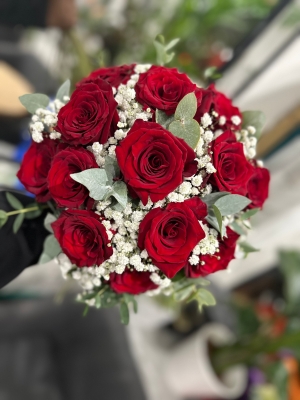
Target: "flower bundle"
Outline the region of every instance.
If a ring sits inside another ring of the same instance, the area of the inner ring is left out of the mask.
[[[106,307],[120,303],[123,322],[128,322],[128,303],[136,304],[134,296],[141,293],[174,295],[176,300],[197,300],[200,305],[214,305],[214,299],[208,290],[200,287],[208,283],[203,277],[226,268],[238,249],[245,253],[256,250],[240,239],[250,227],[249,218],[262,207],[268,195],[269,173],[260,162],[254,160],[257,137],[261,128],[261,114],[254,112],[241,113],[228,98],[212,85],[204,89],[192,82],[187,75],[175,69],[162,66],[133,64],[96,70],[79,82],[69,98],[70,82],[63,84],[53,102],[42,94],[23,95],[20,100],[33,115],[30,127],[33,141],[23,160],[18,176],[27,190],[35,195],[37,202],[49,204],[50,210],[45,223],[51,233],[45,243],[43,262],[56,256],[64,277],[77,280],[84,290],[77,298],[89,306]]]

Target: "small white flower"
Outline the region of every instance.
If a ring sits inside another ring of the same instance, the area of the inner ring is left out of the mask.
[[[216,170],[212,163],[207,163],[206,166],[206,171],[209,173],[215,173],[216,171]]]
[[[81,279],[81,272],[79,271],[73,271],[72,274],[72,278],[75,280],[77,280]]]
[[[241,118],[238,116],[232,116],[231,119],[232,123],[237,126],[240,125],[241,121]]]
[[[54,140],[62,138],[61,137],[61,133],[54,131],[52,131],[49,136],[50,138],[50,139]]]
[[[101,286],[101,280],[99,278],[95,277],[92,282],[94,286],[98,287]]]
[[[256,128],[252,126],[248,126],[247,129],[250,134],[253,135],[256,133]]]
[[[191,181],[193,186],[199,187],[202,184],[203,180],[202,176],[200,175],[195,175],[192,179]]]
[[[204,128],[205,128],[212,124],[212,120],[209,114],[207,113],[205,113],[201,118],[201,123]]]
[[[146,249],[145,249],[140,253],[140,257],[144,259],[147,259],[148,257],[148,253]]]
[[[110,146],[108,150],[109,154],[110,155],[115,156],[115,151],[116,147],[117,146],[113,145],[111,146]]]
[[[125,138],[126,134],[123,130],[119,129],[120,130],[116,130],[114,135],[115,139],[119,140],[123,140],[121,139]]]
[[[129,261],[131,265],[136,266],[140,265],[141,263],[141,257],[137,254],[136,254],[132,256]]]
[[[219,121],[219,125],[221,126],[225,125],[226,121],[226,117],[224,116],[220,116]]]
[[[186,195],[190,194],[192,187],[191,183],[187,181],[184,181],[179,187],[178,189],[179,191],[182,195]]]
[[[122,274],[124,271],[126,266],[122,265],[116,265],[115,270],[116,273],[118,274]]]
[[[199,257],[197,255],[193,254],[189,259],[189,263],[192,265],[198,265],[200,260],[199,261]]]
[[[206,132],[205,130],[204,138],[206,142],[211,142],[213,140],[214,136],[213,132],[209,130],[207,130]]]

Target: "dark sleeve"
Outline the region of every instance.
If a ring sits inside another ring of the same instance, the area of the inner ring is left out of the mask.
[[[16,26],[14,25],[33,26],[44,27],[46,20],[46,15],[48,3],[48,0],[0,0],[0,24],[7,25]]]
[[[15,217],[9,217],[6,223],[0,230],[0,288],[6,285],[23,271],[27,267],[36,263],[43,249],[43,244],[45,237],[50,234],[45,229],[43,223],[45,215],[43,215],[38,218],[32,219],[25,219],[20,229],[17,234],[13,234],[12,227]],[[0,190],[0,209],[8,211],[12,210],[6,199],[5,192]],[[33,202],[32,198],[13,192],[14,196],[20,200],[24,206]]]

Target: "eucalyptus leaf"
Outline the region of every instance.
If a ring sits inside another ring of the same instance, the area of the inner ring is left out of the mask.
[[[120,307],[120,315],[122,324],[127,325],[128,325],[129,321],[129,311],[128,306],[125,302],[121,302]]]
[[[233,221],[230,225],[230,227],[232,230],[240,235],[245,235],[246,232],[244,230],[236,221]]]
[[[221,237],[226,237],[226,229],[223,223],[222,227],[222,231],[220,231],[220,229],[218,221],[215,215],[213,215],[210,213],[209,213],[206,218],[207,222],[218,231],[221,235]]]
[[[234,194],[229,194],[231,195],[224,196],[218,199],[214,204],[219,210],[221,214],[223,216],[235,214],[243,210],[246,206],[250,204],[252,202],[248,198],[240,195]]]
[[[213,205],[212,208],[218,223],[219,229],[220,234],[221,232],[221,237],[223,237],[223,224],[222,215],[220,211],[216,205]]]
[[[157,56],[157,64],[162,66],[166,63],[165,56],[166,55],[164,45],[155,40],[154,40],[153,44],[154,44],[156,50]]]
[[[64,98],[65,96],[69,97],[70,95],[70,91],[71,83],[69,79],[68,79],[61,85],[57,92],[56,97],[58,99],[62,102],[65,102]]]
[[[46,108],[48,105],[50,101],[49,97],[44,94],[37,93],[35,94],[26,94],[19,97],[19,99],[21,103],[26,109],[29,113],[34,114],[38,108]]]
[[[44,246],[43,251],[38,262],[38,264],[43,264],[48,262],[52,260],[59,254],[62,252],[61,248],[57,240],[52,233],[51,235],[47,236],[44,242]]]
[[[13,224],[13,233],[16,234],[20,228],[23,222],[25,217],[24,213],[20,213],[22,214],[18,214]]]
[[[120,169],[118,163],[116,159],[109,156],[108,155],[105,159],[105,170],[107,175],[107,179],[110,186],[111,185],[113,184],[113,179],[120,176]]]
[[[7,213],[3,210],[0,210],[0,228],[4,226],[8,219]]]
[[[156,41],[163,45],[165,45],[165,39],[163,35],[162,34],[158,34],[155,38]]]
[[[208,194],[202,198],[202,202],[203,201],[208,205],[206,206],[211,207],[218,199],[222,197],[231,194],[228,192],[214,192],[216,193],[212,193]]]
[[[174,297],[177,302],[180,302],[186,300],[189,296],[193,295],[192,294],[195,290],[196,289],[194,284],[189,284],[178,290],[174,293]]]
[[[123,209],[126,207],[128,199],[127,188],[126,184],[122,181],[117,181],[113,184],[112,189],[111,196],[113,196],[123,208]]]
[[[132,303],[134,312],[137,313],[138,309],[138,305],[136,300],[134,296],[127,293],[124,293],[123,296],[123,298],[127,305],[129,306],[130,303]]]
[[[253,247],[253,246],[248,243],[244,241],[245,242],[240,242],[239,245],[243,252],[247,255],[249,253],[253,252],[257,252],[260,250]]]
[[[206,305],[207,306],[212,306],[216,305],[216,300],[212,294],[211,292],[206,289],[202,288],[200,288],[199,290],[198,288],[196,299],[198,301],[199,309],[202,310],[202,307]]]
[[[174,59],[175,53],[173,52],[169,54],[165,53],[165,64],[167,64],[172,61],[173,57]]]
[[[194,93],[192,92],[184,96],[178,104],[175,113],[175,119],[180,121],[183,120],[191,120],[195,116],[197,109],[197,99]]]
[[[78,173],[70,174],[71,178],[85,186],[90,192],[90,196],[95,200],[103,200],[104,197],[108,195],[111,190],[111,186],[107,185],[108,179],[105,169],[95,168],[91,168],[93,169],[88,169]]]
[[[260,137],[264,126],[266,121],[266,118],[263,112],[259,111],[246,111],[242,113],[242,128],[248,129],[247,128],[248,126],[252,126],[255,127],[256,131],[255,135],[258,139]]]
[[[210,67],[206,69],[205,68],[204,74],[205,79],[216,80],[222,77],[222,74],[219,72],[217,67],[213,66],[214,67]]]
[[[165,46],[165,51],[169,51],[170,50],[177,45],[177,43],[181,40],[178,38],[176,38],[172,40]]]
[[[169,131],[175,135],[175,136],[180,138],[184,140],[192,149],[195,149],[199,141],[200,137],[200,126],[196,120],[192,119],[190,120],[186,120],[185,119],[184,124],[179,121],[176,120],[172,122],[169,126]]]
[[[51,224],[57,220],[57,219],[53,214],[49,213],[48,213],[45,218],[44,222],[44,226],[46,230],[47,230],[51,233],[53,233],[53,229],[51,225]]]
[[[251,209],[243,213],[240,218],[242,220],[246,220],[250,218],[257,213],[260,209],[258,208],[255,208]]]
[[[156,112],[156,122],[162,126],[166,129],[168,129],[169,125],[174,121],[174,115],[172,115],[168,116],[164,111],[157,109]]]
[[[15,196],[8,192],[6,192],[6,198],[8,202],[11,206],[12,208],[16,210],[20,210],[24,208],[22,204]]]

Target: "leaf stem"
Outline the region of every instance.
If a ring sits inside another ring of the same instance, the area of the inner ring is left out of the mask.
[[[46,206],[36,206],[22,209],[8,212],[5,214],[8,216],[10,216],[25,213],[48,208],[48,206],[44,205]]]

